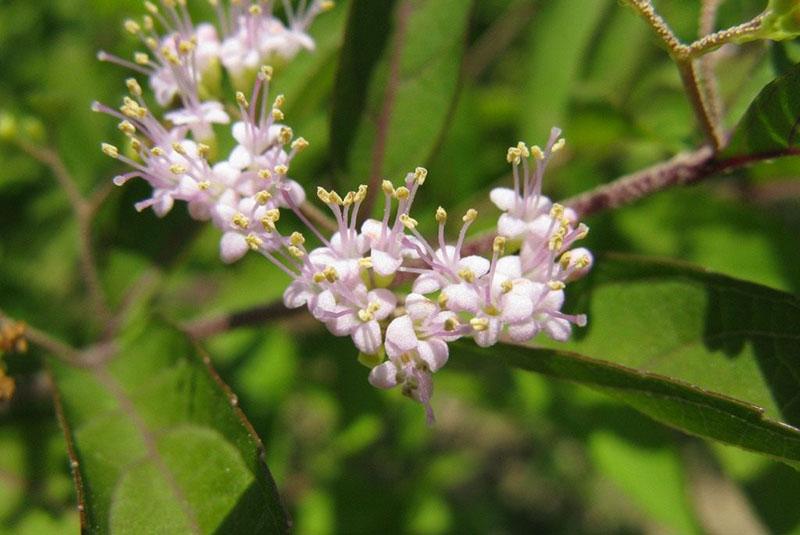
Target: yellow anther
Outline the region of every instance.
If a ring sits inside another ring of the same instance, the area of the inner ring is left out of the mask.
[[[182,40],[178,45],[178,52],[183,55],[187,55],[193,51],[196,45],[192,41]]]
[[[257,172],[259,179],[260,178],[265,180],[271,178],[272,174],[271,170],[266,169],[262,169]]]
[[[475,273],[471,269],[467,268],[461,268],[456,274],[467,283],[473,283],[475,280]]]
[[[517,147],[510,147],[507,151],[507,156],[506,158],[508,163],[512,163],[514,165],[520,164],[521,160],[521,153]]]
[[[338,280],[339,276],[337,270],[331,266],[327,266],[323,271],[323,273],[326,279],[327,280],[332,283]]]
[[[211,182],[207,180],[199,182],[198,183],[198,188],[203,191],[209,190],[211,186]]]
[[[293,130],[289,127],[284,126],[280,130],[278,135],[278,139],[283,145],[288,144],[292,140],[293,136]]]
[[[134,56],[134,62],[139,65],[148,65],[150,62],[150,58],[148,54],[143,52],[135,52],[133,58]]]
[[[272,198],[272,194],[265,190],[263,190],[256,193],[255,198],[256,202],[260,205],[265,205]]]
[[[362,322],[366,322],[370,321],[374,319],[374,317],[373,313],[366,309],[362,309],[357,312],[359,318]]]
[[[256,4],[249,6],[249,13],[252,15],[257,16],[262,14],[262,9],[260,5]]]
[[[328,11],[334,8],[335,6],[335,2],[331,0],[323,0],[319,5],[320,10],[323,11]]]
[[[299,151],[303,150],[309,146],[309,142],[304,138],[303,137],[299,137],[291,144],[291,148],[296,150]]]
[[[173,150],[177,153],[181,155],[185,155],[187,154],[186,150],[181,143],[175,141],[172,145]]]
[[[151,148],[150,152],[152,156],[157,157],[161,157],[165,155],[165,151],[160,147],[156,146]]]
[[[262,227],[266,232],[271,233],[276,230],[276,226],[274,221],[266,217],[263,217],[260,221],[262,225]]]
[[[370,257],[363,257],[358,260],[358,265],[363,268],[368,269],[372,268],[373,266],[372,258]]]
[[[584,224],[580,223],[578,227],[578,234],[576,239],[582,239],[586,238],[589,232],[589,228]]]
[[[313,280],[316,284],[320,284],[326,280],[325,274],[321,272],[318,272],[313,275]]]
[[[276,97],[273,104],[273,108],[281,108],[285,105],[286,101],[286,97],[282,94],[280,94],[276,96]]]
[[[552,251],[556,251],[560,250],[563,246],[563,237],[557,235],[553,235],[548,242],[548,249]]]
[[[517,145],[517,149],[520,153],[522,157],[527,158],[530,156],[530,151],[524,142],[520,141],[519,141]]]
[[[435,218],[435,219],[438,224],[442,224],[446,223],[447,217],[447,213],[445,209],[443,207],[439,206],[436,211]]]
[[[124,29],[130,33],[134,35],[140,33],[141,29],[140,25],[135,21],[131,19],[124,20]]]
[[[384,193],[388,195],[393,196],[395,192],[394,186],[392,184],[389,180],[383,180],[382,183],[382,189]]]
[[[493,241],[493,252],[501,255],[504,253],[507,241],[506,237],[502,236],[496,236]]]
[[[279,221],[280,217],[281,214],[279,209],[278,208],[274,208],[266,211],[264,217],[269,220],[273,222],[275,222]]]
[[[102,143],[101,146],[102,152],[106,155],[112,158],[119,158],[119,151],[117,147],[113,145],[106,143]]]
[[[248,107],[248,102],[246,97],[243,92],[239,91],[237,91],[235,95],[236,100],[238,104],[242,107]]]
[[[567,269],[572,259],[572,257],[571,252],[567,251],[560,258],[559,263],[562,269]]]
[[[330,199],[330,192],[326,191],[324,188],[320,186],[321,187],[317,187],[317,195],[318,197],[323,203],[328,204],[331,202]]]
[[[170,63],[174,65],[181,65],[180,59],[171,48],[165,45],[165,46],[161,47],[160,51],[162,56]]]
[[[169,167],[171,173],[172,173],[176,175],[182,175],[186,173],[188,169],[184,166],[180,164],[174,164]]]
[[[274,167],[274,172],[279,175],[283,176],[287,174],[289,169],[287,165],[281,164]]]
[[[345,206],[349,206],[353,204],[355,196],[355,194],[353,191],[349,191],[345,196],[343,200],[343,205]]]
[[[258,250],[263,244],[263,240],[254,234],[251,233],[246,236],[245,240],[247,244],[251,250]]]
[[[530,151],[534,158],[538,160],[543,160],[544,158],[544,154],[541,148],[537,145],[533,145],[532,147],[531,145]]]
[[[484,308],[484,312],[488,315],[493,316],[497,316],[501,314],[501,312],[495,305],[491,304]]]
[[[158,40],[153,37],[147,37],[145,40],[145,44],[153,51],[157,50],[157,49],[159,45]],[[150,30],[151,28],[152,30],[152,24],[151,26]]]
[[[407,215],[409,214],[401,214],[399,220],[407,229],[411,230],[415,229],[418,224],[417,220]]]
[[[159,10],[157,6],[153,3],[149,1],[145,1],[144,3],[145,7],[150,13],[154,15],[158,14]]]
[[[579,269],[583,269],[590,266],[592,261],[590,257],[588,255],[584,255],[580,257],[576,263],[576,267]]]
[[[501,283],[501,288],[502,292],[506,294],[512,291],[513,287],[513,282],[510,280],[506,280]]]
[[[207,158],[210,154],[211,148],[209,145],[203,143],[199,143],[197,146],[197,151],[199,156],[203,158]]]
[[[448,317],[444,322],[443,326],[445,331],[451,332],[457,329],[461,325],[456,317]]]
[[[554,281],[549,281],[547,284],[550,289],[554,291],[556,291],[561,290],[565,288],[565,284],[561,281],[553,280]]]
[[[470,325],[473,329],[473,330],[477,332],[481,332],[487,330],[489,326],[489,320],[486,318],[472,318],[470,321]]]
[[[565,139],[563,138],[559,138],[552,147],[551,149],[551,153],[555,153],[562,149],[565,145]]]
[[[446,294],[444,293],[440,293],[440,294],[437,301],[439,305],[441,308],[445,308],[447,305],[448,299]]]
[[[240,213],[236,213],[232,219],[232,223],[236,226],[242,229],[248,228],[250,224],[249,218],[244,215]]]
[[[550,212],[550,216],[555,219],[559,220],[563,218],[564,214],[564,208],[562,204],[554,203],[551,208]]]
[[[428,173],[427,169],[423,167],[416,167],[414,174],[414,178],[418,185],[424,184],[426,178]]]
[[[271,114],[274,121],[280,121],[284,120],[285,116],[285,115],[281,110],[277,108],[273,108],[271,111]]]
[[[123,120],[123,121],[119,123],[118,127],[120,131],[129,136],[133,136],[136,132],[136,128],[131,122],[127,120]]]
[[[296,258],[301,258],[305,256],[305,252],[301,249],[299,247],[291,245],[287,249],[292,256]]]
[[[272,79],[273,73],[273,67],[265,65],[261,67],[260,72],[261,76],[266,80],[268,81]]]
[[[290,239],[290,244],[296,246],[300,246],[304,244],[306,240],[304,236],[299,232],[296,231],[291,234]]]
[[[130,144],[131,148],[135,153],[139,153],[142,149],[143,147],[142,142],[138,139],[134,137],[130,137]]]
[[[395,190],[395,192],[394,196],[399,200],[403,200],[407,199],[410,195],[410,191],[405,186],[401,186]]]
[[[475,221],[478,215],[478,214],[477,210],[470,208],[470,210],[469,208],[463,217],[462,216],[462,221],[465,223],[471,223]]]
[[[125,85],[126,85],[130,94],[136,97],[142,97],[142,86],[140,86],[138,81],[134,78],[129,78],[125,81]]]
[[[355,202],[358,203],[362,202],[366,197],[368,189],[367,185],[363,185],[359,185],[358,189],[355,196]]]

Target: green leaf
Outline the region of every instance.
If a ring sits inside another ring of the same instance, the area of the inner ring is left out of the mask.
[[[572,86],[589,51],[592,38],[603,13],[611,5],[606,1],[563,0],[556,2],[543,2],[530,32],[530,50],[527,56],[527,82],[520,106],[524,111],[523,136],[532,143],[543,143],[552,126],[562,126],[571,94]]]
[[[723,159],[756,155],[772,155],[779,156],[788,150],[796,147],[798,139],[798,127],[800,127],[800,63],[783,75],[766,85],[751,104],[735,129],[730,142],[722,154]]]
[[[763,453],[800,467],[800,416],[800,299],[788,294],[753,284],[678,264],[631,257],[611,256],[601,259],[581,292],[578,287],[571,293],[584,301],[576,307],[589,313],[589,326],[561,350],[507,346],[498,351],[461,348],[466,351],[495,356],[508,364],[585,384],[617,397],[659,421],[684,431]]]
[[[380,177],[398,178],[429,160],[447,125],[459,81],[471,3],[463,0],[398,0],[393,11],[385,3],[372,0],[355,0],[352,4],[335,87],[331,131],[331,146],[334,163],[339,171],[349,173],[343,183],[350,186]]]
[[[287,519],[270,474],[263,460],[263,446],[237,405],[237,400],[197,351],[177,330],[151,323],[126,335],[108,362],[80,368],[53,359],[49,364],[60,395],[60,410],[71,449],[83,512],[84,530],[94,533],[142,533],[155,532],[208,533],[217,531],[247,533],[288,531]]]

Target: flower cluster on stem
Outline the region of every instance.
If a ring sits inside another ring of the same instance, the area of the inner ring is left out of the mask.
[[[589,232],[574,213],[542,195],[542,181],[548,162],[565,144],[556,128],[543,148],[520,143],[508,150],[507,159],[513,170],[513,188],[495,188],[489,197],[501,211],[492,250],[486,256],[461,254],[467,235],[479,214],[472,208],[461,216],[455,240],[447,240],[448,212],[440,206],[433,215],[438,229],[431,240],[422,233],[410,210],[428,175],[420,166],[398,183],[382,182],[383,213],[360,223],[360,211],[367,194],[367,185],[342,194],[317,187],[316,197],[330,209],[337,230],[331,235],[316,226],[300,209],[307,196],[303,188],[288,176],[292,160],[308,143],[285,124],[283,95],[270,100],[269,87],[273,67],[254,68],[265,59],[289,58],[301,48],[314,48],[304,29],[329,2],[317,2],[293,12],[287,1],[288,27],[270,14],[267,3],[232,2],[227,9],[216,2],[218,25],[193,25],[183,1],[162,1],[161,8],[146,2],[149,13],[141,23],[128,21],[125,28],[140,37],[150,50],[128,66],[148,76],[155,100],[164,114],[153,112],[138,81],[128,79],[128,93],[119,109],[95,103],[95,109],[120,119],[119,128],[130,141],[127,151],[103,143],[103,152],[128,164],[132,170],[113,179],[119,185],[137,176],[152,185],[152,196],[135,205],[140,210],[150,207],[159,215],[167,214],[176,200],[186,202],[192,218],[211,221],[221,232],[220,251],[223,261],[233,262],[252,250],[280,268],[290,280],[282,297],[287,308],[304,307],[334,335],[350,337],[359,353],[359,360],[370,368],[369,382],[380,389],[399,387],[404,394],[424,405],[428,421],[433,423],[432,376],[448,362],[450,343],[465,337],[486,348],[504,340],[523,344],[541,333],[559,341],[569,338],[573,325],[584,326],[587,317],[562,313],[565,285],[588,272],[593,258],[587,250],[573,246]],[[251,87],[235,91],[235,100],[226,106],[208,97],[221,64],[233,86],[244,83],[247,71],[253,73]],[[236,146],[224,159],[217,154],[219,125],[227,125],[235,118],[228,131]],[[281,219],[287,212],[306,227],[308,232],[284,231]],[[127,65],[124,61],[102,53],[102,58]],[[166,31],[165,37],[155,34],[157,24]]]

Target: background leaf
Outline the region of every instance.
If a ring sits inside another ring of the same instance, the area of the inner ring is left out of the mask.
[[[379,177],[400,178],[417,166],[425,164],[431,156],[447,124],[458,85],[469,17],[471,2],[460,0],[399,0],[397,4],[356,0],[352,4],[334,98],[331,131],[333,159],[348,177],[341,182],[349,187]],[[383,49],[377,64],[375,53]]]
[[[784,74],[764,87],[752,103],[736,128],[729,144],[723,152],[722,157],[731,157],[761,154],[778,154],[797,145],[800,123],[800,65],[796,65]]]
[[[601,259],[584,288],[582,302],[575,307],[589,314],[589,327],[565,347],[578,353],[506,347],[497,355],[505,361],[524,368],[588,384],[612,394],[662,422],[691,433],[716,439],[794,462],[800,461],[800,432],[795,427],[800,421],[800,359],[797,327],[800,323],[800,300],[783,292],[676,264],[629,257],[609,257]]]
[[[74,459],[85,509],[85,529],[94,533],[140,533],[167,530],[178,532],[287,532],[287,520],[270,474],[263,460],[263,447],[238,408],[236,395],[231,394],[180,333],[148,322],[125,336],[118,354],[108,362],[81,370],[52,359],[50,365],[60,393],[60,404],[69,439],[74,445]]]

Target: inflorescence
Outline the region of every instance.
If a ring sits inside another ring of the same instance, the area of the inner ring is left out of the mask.
[[[337,229],[330,237],[305,216],[301,206],[307,199],[303,187],[288,177],[292,159],[309,144],[284,124],[283,95],[269,102],[269,83],[275,71],[264,63],[286,63],[302,48],[313,50],[313,40],[304,32],[314,17],[332,4],[321,0],[293,11],[288,1],[283,2],[290,19],[288,26],[272,15],[268,2],[231,1],[227,9],[214,0],[219,25],[193,24],[183,0],[162,0],[161,7],[145,1],[148,13],[141,22],[126,20],[125,29],[139,37],[150,51],[137,53],[132,63],[103,53],[99,56],[147,75],[156,101],[163,111],[160,117],[152,111],[137,80],[127,80],[128,94],[118,109],[95,103],[94,109],[119,118],[119,129],[130,139],[127,151],[103,143],[102,152],[129,165],[133,170],[113,179],[119,185],[136,176],[144,179],[154,188],[151,197],[136,204],[138,210],[150,207],[160,216],[167,214],[176,200],[186,202],[192,218],[210,221],[222,231],[220,250],[223,261],[232,263],[251,250],[268,259],[291,279],[282,297],[287,308],[305,307],[336,336],[349,336],[360,353],[359,360],[371,368],[369,382],[379,388],[401,387],[403,393],[424,405],[428,421],[432,422],[432,375],[448,362],[450,342],[468,337],[484,348],[503,340],[523,344],[541,332],[556,340],[568,340],[573,325],[584,326],[587,317],[562,313],[565,285],[589,272],[593,258],[587,249],[571,247],[589,232],[573,212],[541,195],[542,178],[549,161],[565,144],[555,127],[544,148],[520,143],[508,150],[507,159],[513,170],[514,188],[495,188],[490,199],[501,211],[490,257],[463,253],[466,236],[478,213],[472,208],[462,215],[456,241],[447,242],[445,228],[450,215],[440,206],[434,216],[439,229],[434,239],[425,238],[411,214],[412,205],[428,173],[419,167],[398,185],[386,180],[381,185],[384,202],[382,218],[361,220],[358,213],[368,194],[365,184],[343,195],[318,187],[317,198],[331,210]],[[237,145],[226,158],[218,156],[215,124],[229,125],[232,114],[237,118],[229,130]],[[279,221],[284,212],[292,212],[319,245],[310,248],[303,232],[282,232]],[[220,93],[220,64],[236,90],[235,103],[227,108],[212,96]]]

